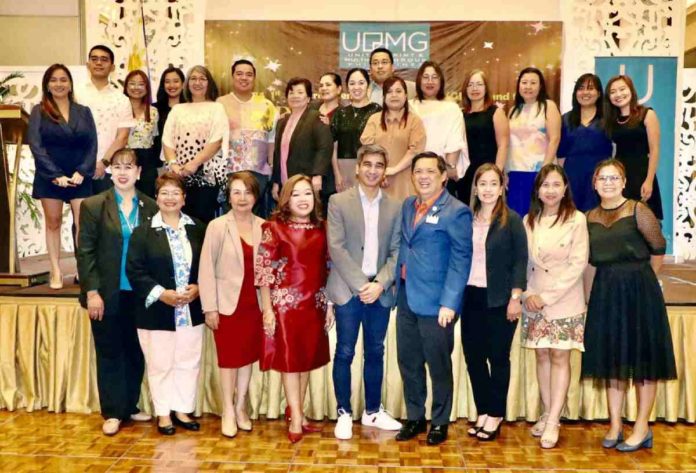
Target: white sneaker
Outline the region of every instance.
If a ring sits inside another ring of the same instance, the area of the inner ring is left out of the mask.
[[[141,411],[140,412],[133,414],[130,415],[130,419],[137,422],[146,422],[151,420],[152,416],[151,415]]]
[[[337,439],[344,440],[348,440],[352,438],[353,434],[352,430],[353,422],[352,415],[341,410],[339,414],[334,432]]]
[[[102,430],[105,435],[109,436],[113,436],[119,431],[121,422],[119,419],[113,418],[109,418],[103,423]]]
[[[399,421],[395,420],[381,405],[379,411],[370,415],[364,410],[361,421],[362,425],[370,427],[374,427],[382,430],[393,431],[401,430],[402,425]]]

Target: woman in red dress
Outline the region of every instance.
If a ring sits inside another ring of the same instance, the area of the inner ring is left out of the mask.
[[[283,187],[279,196],[278,207],[271,220],[263,224],[263,234],[256,261],[256,284],[261,290],[264,329],[266,333],[263,344],[261,370],[273,369],[281,372],[288,408],[285,413],[290,419],[288,437],[293,444],[301,439],[303,433],[316,432],[322,430],[306,422],[302,409],[309,379],[309,372],[328,363],[330,359],[328,337],[326,332],[333,323],[333,311],[328,307],[324,289],[327,278],[328,249],[324,222],[320,218],[320,201],[313,189],[310,177],[299,174],[290,178]]]
[[[247,397],[253,363],[259,360],[263,335],[262,317],[254,283],[254,259],[259,247],[264,220],[251,213],[259,194],[259,185],[252,173],[243,171],[230,175],[227,186],[227,194],[231,208],[227,214],[215,219],[208,225],[201,253],[199,276],[200,296],[206,324],[214,332],[223,398],[222,421],[221,431],[224,436],[234,437],[238,430],[251,431],[252,424],[246,411]]]

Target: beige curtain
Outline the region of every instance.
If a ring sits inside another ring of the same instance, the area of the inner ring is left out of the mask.
[[[12,410],[22,408],[28,411],[44,408],[57,412],[95,412],[99,410],[94,349],[89,320],[85,311],[72,299],[0,297],[0,408]],[[673,337],[679,380],[658,383],[658,394],[653,416],[672,422],[682,419],[693,423],[696,419],[696,307],[669,307],[668,313]],[[519,329],[515,336],[511,355],[512,369],[507,411],[507,420],[536,420],[541,409],[536,380],[534,352],[519,347]],[[581,354],[575,351],[571,356],[572,378],[567,405],[563,414],[568,419],[606,419],[608,415],[603,382],[579,381]],[[281,415],[285,405],[280,374],[276,372],[261,373],[255,365],[249,394],[251,417],[266,416],[274,419]],[[221,414],[221,395],[214,342],[211,332],[206,330],[196,412]],[[395,313],[391,314],[385,349],[385,377],[383,387],[384,407],[397,417],[406,417],[396,353]],[[305,408],[307,415],[312,419],[336,418],[336,408],[330,364],[312,372]],[[476,414],[457,327],[453,363],[455,388],[452,418],[473,418]],[[360,336],[352,369],[353,409],[356,416],[360,415],[364,406],[362,380],[362,341]],[[634,419],[637,406],[631,388],[624,411],[629,419]],[[144,410],[151,411],[151,406],[147,384],[144,380],[141,402]],[[335,345],[335,328],[330,333],[331,348]]]

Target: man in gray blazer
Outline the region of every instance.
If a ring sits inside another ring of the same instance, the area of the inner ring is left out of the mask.
[[[381,393],[383,374],[384,341],[394,298],[393,285],[400,240],[401,203],[389,197],[379,189],[387,168],[387,152],[381,145],[365,145],[358,150],[356,170],[358,185],[331,197],[328,206],[328,240],[332,266],[327,285],[328,298],[335,304],[337,339],[333,368],[333,379],[338,408],[338,420],[335,430],[336,439],[348,439],[352,438],[351,369],[359,330],[362,323],[364,343],[364,359],[365,409],[361,420],[363,425],[388,430],[399,430],[402,425],[384,410],[381,404]]]

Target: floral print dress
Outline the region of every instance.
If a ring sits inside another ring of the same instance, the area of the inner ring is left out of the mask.
[[[259,247],[255,265],[255,285],[270,287],[273,308],[276,318],[276,329],[273,337],[265,336],[260,366],[263,371],[271,369],[283,372],[306,372],[327,364],[330,358],[328,337],[324,327],[327,301],[325,294],[327,275],[328,250],[325,226],[306,223],[283,222],[274,220],[264,223],[261,243]]]

